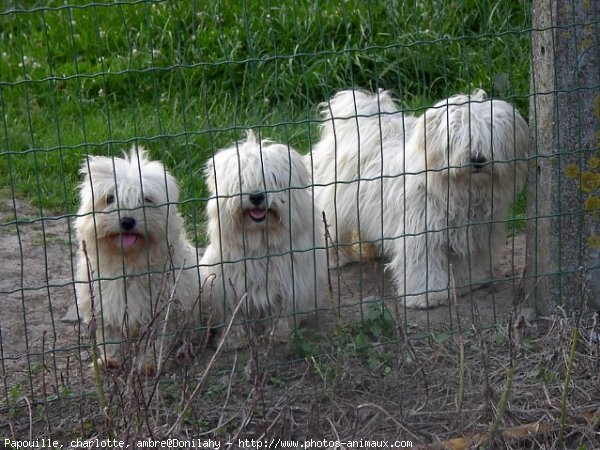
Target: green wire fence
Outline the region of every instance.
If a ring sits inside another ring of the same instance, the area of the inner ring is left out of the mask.
[[[486,346],[495,346],[514,363],[513,322],[531,322],[525,310],[549,316],[559,307],[566,320],[581,319],[590,342],[598,342],[592,311],[600,306],[599,270],[600,156],[598,152],[599,44],[600,13],[594,3],[501,0],[419,1],[308,1],[282,2],[240,1],[13,1],[0,4],[0,435],[16,440],[52,437],[67,445],[74,439],[118,437],[131,444],[143,438],[213,438],[242,446],[236,439],[334,436],[335,425],[325,430],[326,417],[336,417],[338,430],[361,439],[397,435],[424,444],[452,436],[422,421],[417,411],[461,411],[462,401],[474,401],[475,395],[444,402],[432,357],[430,366],[415,364],[425,350],[455,343],[468,342],[485,368],[485,384],[494,385],[495,371]],[[242,138],[248,128],[307,154],[319,139],[319,104],[347,88],[391,89],[407,115],[420,115],[437,100],[479,88],[516,106],[532,128],[527,187],[520,195],[505,223],[507,239],[500,277],[491,285],[463,296],[460,303],[422,312],[403,309],[384,270],[384,262],[377,258],[330,272],[333,319],[328,336],[297,330],[285,355],[274,349],[266,356],[251,353],[215,355],[210,347],[195,351],[195,359],[155,378],[123,372],[92,377],[89,333],[75,318],[75,257],[78,251],[73,225],[78,206],[79,168],[87,155],[119,156],[134,143],[141,144],[175,176],[181,187],[179,206],[195,246],[206,247],[204,212],[209,195],[203,179],[203,165],[219,150]],[[465,360],[442,353],[438,369],[457,363],[458,373],[450,390],[465,393]],[[359,403],[352,403],[352,391],[368,392],[371,375],[390,389]],[[256,358],[249,384],[218,381],[225,377],[241,376]],[[559,385],[563,371],[538,368],[545,381]],[[315,393],[340,408],[319,416]],[[585,437],[597,444],[597,413]],[[425,393],[413,404],[401,395],[412,390]],[[535,417],[516,413],[518,423],[534,422]],[[592,413],[597,406],[591,399],[583,408]],[[489,427],[489,441],[497,438],[497,428]],[[482,429],[459,426],[467,434]],[[419,387],[402,386],[409,378]],[[360,366],[370,375],[358,377]],[[484,395],[488,405],[498,398]]]

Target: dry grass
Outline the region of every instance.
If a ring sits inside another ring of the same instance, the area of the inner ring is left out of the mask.
[[[386,301],[387,308],[371,297],[365,279],[378,285],[381,266],[364,264],[333,274],[333,296],[352,302],[339,307],[321,334],[308,329],[296,335],[289,346],[273,346],[268,342],[251,342],[251,348],[238,352],[219,352],[203,332],[193,341],[184,334],[178,347],[162,349],[168,363],[151,377],[134,362],[160,330],[147,327],[140,340],[128,346],[128,356],[120,370],[99,373],[98,383],[90,366],[92,355],[88,330],[57,323],[58,337],[45,330],[40,341],[32,339],[32,323],[50,331],[47,310],[26,309],[28,324],[24,327],[22,315],[2,311],[30,334],[29,348],[24,349],[11,337],[20,330],[3,321],[0,352],[3,359],[0,383],[0,437],[12,439],[54,438],[67,445],[71,439],[118,438],[131,444],[140,439],[203,438],[236,443],[237,439],[267,439],[411,440],[415,447],[456,449],[483,446],[499,448],[600,448],[600,334],[595,315],[579,316],[559,311],[556,316],[533,319],[527,309],[497,317],[499,325],[489,326],[482,309],[495,300],[484,296],[458,299],[451,317],[441,309],[405,316],[396,299]],[[69,305],[68,292],[52,291],[54,307]],[[444,326],[413,318],[436,313],[446,321]],[[27,299],[30,309],[46,300],[45,294]],[[68,258],[61,245],[51,261]],[[23,243],[32,241],[26,233]],[[79,330],[83,340],[75,340]]]
[[[497,448],[597,448],[600,444],[599,336],[595,315],[578,319],[556,316],[532,321],[521,313],[512,325],[485,328],[477,324],[463,324],[455,335],[442,328],[428,332],[394,326],[391,317],[381,315],[382,334],[373,335],[374,320],[366,330],[362,324],[335,325],[327,335],[303,333],[287,348],[271,346],[268,342],[255,343],[246,351],[226,354],[205,345],[194,346],[195,357],[181,358],[153,377],[140,372],[133,366],[101,375],[107,406],[101,408],[91,370],[85,365],[71,364],[71,380],[79,380],[81,392],[90,392],[89,396],[75,396],[36,407],[23,397],[2,414],[2,435],[13,438],[48,437],[59,439],[118,437],[131,444],[140,439],[190,438],[195,437],[231,442],[241,439],[270,440],[274,439],[409,440],[416,446],[459,449],[486,445]],[[131,361],[141,343],[130,346]],[[35,378],[39,390],[46,376]],[[367,339],[366,346],[358,337],[362,332]]]

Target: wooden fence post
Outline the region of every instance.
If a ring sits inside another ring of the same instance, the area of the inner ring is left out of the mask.
[[[581,303],[583,289],[587,300],[586,309],[600,309],[600,5],[597,1],[583,0],[532,0],[532,56],[531,93],[529,122],[532,132],[531,160],[529,174],[526,279],[525,290],[541,313],[551,313],[557,305],[578,308]]]

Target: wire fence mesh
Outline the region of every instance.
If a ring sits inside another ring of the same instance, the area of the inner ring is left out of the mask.
[[[488,1],[259,2],[69,1],[3,3],[0,10],[0,306],[0,424],[5,446],[15,448],[47,438],[69,448],[106,444],[113,436],[129,445],[196,446],[335,447],[375,441],[397,446],[534,445],[598,445],[598,333],[593,309],[598,307],[598,94],[598,12],[595,6],[565,3],[557,17],[553,2]],[[555,99],[575,93],[582,102],[577,120],[569,121],[569,109]],[[585,75],[554,77],[565,54],[563,64],[579,67]]]

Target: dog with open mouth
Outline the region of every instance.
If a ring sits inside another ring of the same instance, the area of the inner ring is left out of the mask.
[[[79,170],[83,177],[79,190],[80,205],[75,222],[75,229],[80,248],[77,255],[77,299],[79,311],[85,324],[94,323],[96,340],[100,351],[99,362],[103,368],[115,368],[121,365],[125,341],[138,337],[143,327],[165,334],[162,341],[165,351],[173,341],[168,335],[182,329],[182,316],[190,326],[201,323],[199,303],[200,293],[200,282],[196,249],[186,238],[183,219],[177,209],[179,188],[175,179],[159,161],[151,161],[143,148],[134,146],[123,158],[114,157],[88,156]],[[152,371],[155,366],[154,354],[148,349],[139,362],[145,370]]]
[[[231,348],[240,348],[248,344],[249,339],[267,337],[275,342],[286,342],[293,328],[301,324],[324,305],[326,282],[325,230],[315,203],[309,174],[300,155],[289,146],[266,140],[259,141],[253,132],[249,131],[246,140],[219,151],[209,160],[204,171],[210,195],[206,210],[209,245],[201,261],[201,271],[203,282],[203,308],[215,329],[221,328],[230,321],[239,304],[239,316],[234,317],[234,325],[224,342]]]

